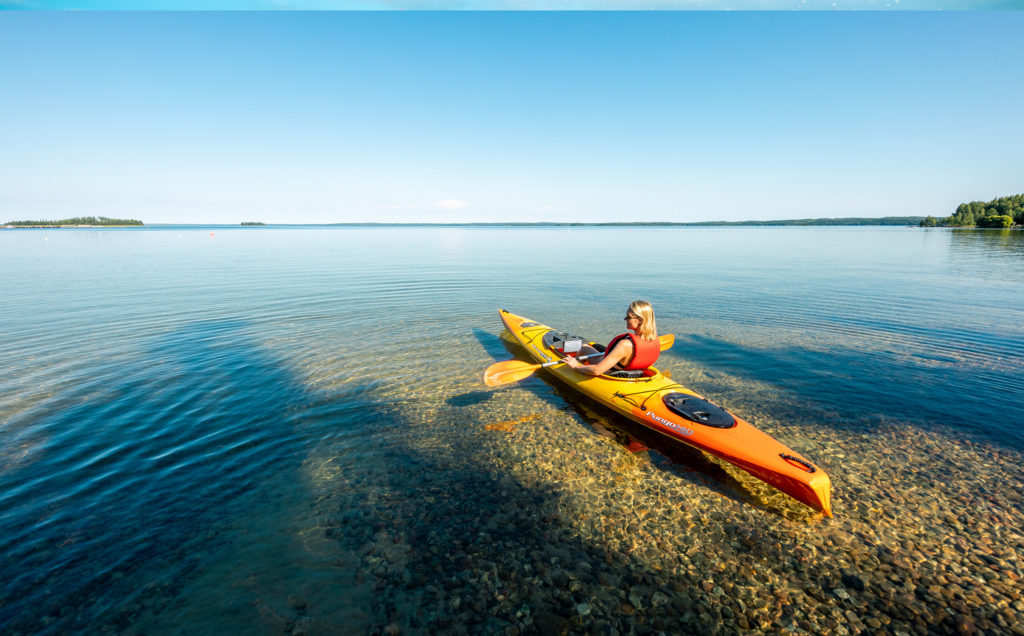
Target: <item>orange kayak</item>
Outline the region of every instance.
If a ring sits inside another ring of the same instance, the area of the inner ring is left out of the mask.
[[[595,376],[581,374],[561,363],[546,367],[554,377],[598,402],[655,431],[720,458],[744,470],[797,500],[831,517],[831,480],[824,471],[789,448],[745,421],[670,379],[653,367],[637,378],[620,378],[607,375]],[[501,309],[499,313],[506,328],[533,359],[540,363],[556,362],[574,349],[576,342],[593,343]]]

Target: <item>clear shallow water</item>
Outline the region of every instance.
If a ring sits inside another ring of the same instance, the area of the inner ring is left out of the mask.
[[[672,588],[671,567],[624,544],[638,533],[671,543],[729,552],[736,540],[710,526],[766,524],[778,535],[742,541],[747,553],[769,543],[805,542],[810,528],[832,540],[877,522],[881,496],[903,478],[928,498],[885,501],[899,542],[898,515],[924,516],[939,537],[958,533],[949,516],[984,475],[1007,485],[985,483],[986,493],[1010,520],[1021,518],[1020,453],[1024,445],[1024,233],[900,228],[286,228],[168,228],[141,230],[24,230],[0,232],[0,265],[5,283],[0,302],[0,568],[0,631],[58,633],[82,629],[161,634],[200,625],[206,630],[361,632],[396,627],[403,631],[524,629],[571,619],[578,630],[612,615],[599,590],[653,586],[636,572],[660,572]],[[824,529],[805,512],[702,456],[670,449],[539,377],[492,392],[479,380],[484,367],[515,352],[499,336],[498,306],[602,341],[620,332],[623,307],[635,297],[653,301],[662,333],[676,333],[676,345],[658,364],[824,466],[834,478],[837,519]],[[549,569],[563,551],[562,562],[601,564],[629,553],[628,574],[612,569],[577,590]],[[516,583],[545,569],[548,597],[515,598]],[[733,616],[703,615],[691,595],[695,624],[743,631]],[[621,538],[622,516],[661,505],[674,512],[641,517],[641,528]],[[649,253],[634,263],[595,262],[606,244],[617,253]],[[830,606],[822,600],[821,617],[791,618],[827,632]],[[505,506],[545,519],[542,527],[524,526]],[[511,531],[494,554],[481,547],[504,529]],[[674,576],[707,576],[690,560]],[[530,571],[508,571],[502,555],[511,555]],[[979,452],[983,468],[962,465]],[[625,595],[635,612],[645,603]]]

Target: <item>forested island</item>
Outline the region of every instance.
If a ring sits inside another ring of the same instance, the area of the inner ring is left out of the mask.
[[[102,216],[98,217],[93,217],[76,217],[67,219],[57,220],[15,221],[10,221],[5,224],[5,227],[54,227],[75,226],[79,227],[84,226],[141,226],[145,225],[141,221],[132,219],[115,219]]]
[[[247,221],[241,223],[241,226],[265,226],[266,224],[262,222],[254,221]]]
[[[938,226],[959,227],[1006,228],[1016,225],[1024,225],[1024,194],[998,198],[988,202],[977,201],[960,204],[953,215],[939,219],[929,215],[920,222],[921,227],[934,227]]]

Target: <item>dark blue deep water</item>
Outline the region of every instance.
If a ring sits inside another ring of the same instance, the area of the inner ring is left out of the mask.
[[[479,380],[485,366],[515,354],[500,335],[499,307],[603,341],[621,331],[624,306],[637,297],[654,303],[661,332],[678,338],[659,363],[677,380],[709,394],[827,467],[835,482],[836,518],[826,528],[879,524],[880,498],[899,476],[936,471],[928,483],[947,480],[949,489],[907,507],[947,538],[976,483],[956,481],[970,451],[994,474],[985,487],[1011,527],[1022,516],[1019,463],[1024,440],[1024,232],[897,228],[169,228],[0,231],[0,633],[282,633],[484,632],[560,628],[587,632],[600,622],[646,634],[659,619],[670,632],[707,628],[696,597],[674,595],[675,577],[706,576],[697,562],[673,568],[637,555],[626,573],[608,569],[587,583],[587,572],[552,573],[551,559],[615,568],[607,554],[641,554],[587,533],[615,512],[579,495],[614,471],[579,449],[620,423],[539,377],[491,391]],[[631,483],[630,510],[663,504],[724,525],[750,515],[794,538],[813,522],[704,459],[654,449]],[[775,618],[753,629],[830,629],[827,618],[839,595],[806,615]],[[538,511],[543,528],[517,526],[503,504],[514,496],[520,510],[573,510],[564,521]],[[623,595],[635,615],[601,595],[644,586],[666,590],[651,602]],[[710,550],[733,550],[734,534],[695,536]],[[726,631],[745,631],[735,615],[706,615]],[[878,601],[870,609],[912,627],[915,622]],[[686,533],[640,516],[649,535]],[[511,572],[501,558],[515,552],[526,571]],[[499,549],[486,547],[503,528],[516,526]],[[551,596],[520,594],[551,579]],[[663,488],[688,489],[690,505]],[[473,534],[494,518],[487,540]],[[1003,626],[977,609],[974,620]]]

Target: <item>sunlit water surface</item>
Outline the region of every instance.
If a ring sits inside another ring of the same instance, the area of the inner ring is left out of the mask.
[[[846,565],[886,563],[877,545],[899,546],[912,530],[901,520],[920,517],[938,547],[969,520],[956,518],[980,490],[1011,528],[1022,520],[1020,456],[1024,443],[1024,233],[876,228],[170,228],[141,230],[21,230],[0,232],[0,369],[0,632],[67,633],[84,629],[128,633],[347,633],[575,629],[694,630],[797,629],[829,631],[842,595],[813,600],[816,610],[773,610],[756,602],[761,589],[778,589],[824,575],[775,564],[774,547],[823,541],[813,555],[848,554]],[[480,380],[486,366],[516,353],[500,336],[499,307],[602,341],[622,331],[623,309],[635,297],[653,302],[661,332],[677,336],[658,364],[675,378],[734,410],[826,468],[835,483],[836,520],[824,521],[746,475],[659,442],[538,375],[516,385],[487,390]],[[774,583],[751,583],[743,612],[704,608],[701,599],[728,580],[742,599],[744,572],[722,573],[709,554],[762,560]],[[998,524],[990,533],[1010,547],[1000,558],[1019,571],[1019,538]],[[882,601],[870,605],[886,625],[914,624]],[[1010,627],[965,600],[966,613],[998,630]],[[766,534],[736,540],[736,528],[761,527]]]

